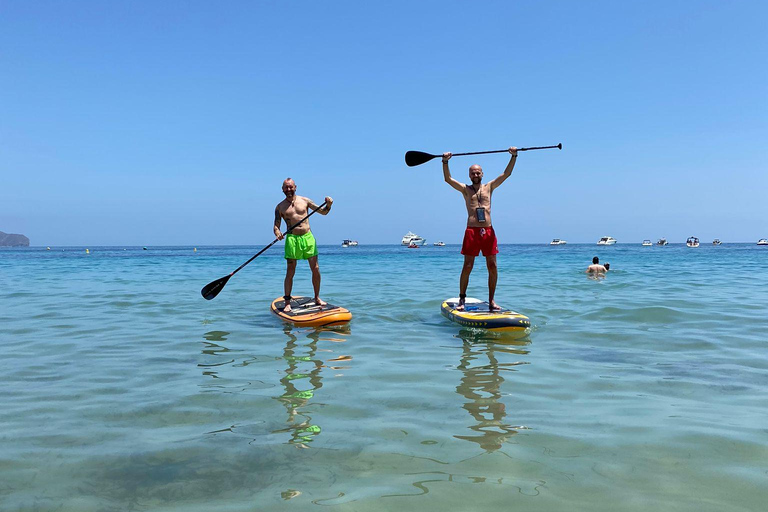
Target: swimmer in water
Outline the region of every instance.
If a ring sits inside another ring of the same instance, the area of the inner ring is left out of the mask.
[[[592,260],[592,264],[587,268],[586,273],[591,274],[604,274],[608,271],[610,267],[609,262],[602,266],[599,262],[599,259],[596,255]]]

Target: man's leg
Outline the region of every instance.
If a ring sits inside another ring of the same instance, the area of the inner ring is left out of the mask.
[[[459,310],[463,310],[464,308],[466,293],[468,286],[469,278],[474,264],[475,256],[464,255],[464,262],[460,278],[460,285],[459,306],[456,308]]]
[[[314,291],[314,299],[316,304],[322,306],[327,304],[319,298],[319,294],[321,282],[321,276],[319,268],[318,257],[314,256],[308,259],[309,264],[312,274],[312,280]]]
[[[293,279],[294,277],[297,264],[297,260],[293,259],[286,259],[287,264],[286,275],[284,283],[284,293],[285,297],[290,297],[291,295]],[[286,303],[284,309],[286,313],[291,311],[290,301],[286,299]]]
[[[490,309],[495,310],[501,309],[494,301],[495,291],[497,282],[498,272],[497,268],[496,255],[486,256],[486,260],[488,272],[489,301]]]

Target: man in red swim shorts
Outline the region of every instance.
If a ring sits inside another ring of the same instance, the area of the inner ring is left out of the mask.
[[[487,184],[482,184],[483,172],[479,165],[472,165],[469,169],[469,175],[472,185],[467,185],[460,183],[451,177],[448,162],[453,153],[448,152],[443,154],[442,161],[444,180],[455,189],[463,194],[467,209],[468,219],[461,252],[464,256],[464,263],[460,279],[459,305],[457,310],[463,310],[465,302],[469,278],[474,265],[474,261],[481,251],[486,260],[489,276],[488,282],[490,310],[502,309],[494,302],[494,297],[498,274],[497,269],[496,256],[498,252],[497,241],[491,222],[491,198],[493,191],[505,181],[512,173],[517,157],[517,147],[510,147],[508,151],[511,155],[510,161],[502,174]]]

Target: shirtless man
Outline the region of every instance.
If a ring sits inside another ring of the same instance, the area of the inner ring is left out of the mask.
[[[502,309],[494,302],[494,297],[498,274],[497,269],[496,254],[498,254],[497,241],[491,222],[491,198],[493,191],[505,181],[512,173],[517,157],[517,147],[510,147],[508,151],[512,155],[506,168],[502,174],[487,184],[482,184],[483,172],[479,165],[472,165],[469,169],[469,175],[472,185],[462,184],[451,177],[448,162],[452,155],[450,152],[444,153],[442,159],[443,172],[445,181],[464,196],[468,216],[466,229],[461,252],[464,256],[464,263],[460,278],[460,289],[458,310],[464,310],[467,288],[474,261],[481,251],[486,260],[489,275],[488,282],[490,311]]]
[[[287,268],[284,286],[285,312],[291,312],[290,302],[293,280],[298,260],[303,259],[308,260],[312,275],[315,303],[320,306],[327,304],[319,298],[321,279],[318,262],[316,242],[310,228],[309,221],[306,219],[285,236],[285,256],[287,263]],[[296,195],[296,184],[291,178],[287,178],[282,185],[282,190],[286,198],[275,207],[274,234],[280,241],[284,238],[280,230],[281,220],[285,221],[287,227],[291,227],[307,215],[310,210],[317,210],[321,215],[326,215],[330,212],[333,201],[329,196],[325,198],[326,205],[321,208],[308,198]]]
[[[604,274],[608,271],[610,267],[608,263],[604,265],[599,264],[599,259],[596,255],[592,260],[592,264],[587,268],[586,273],[591,274]]]

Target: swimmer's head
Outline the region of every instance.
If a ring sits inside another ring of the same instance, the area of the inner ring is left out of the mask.
[[[610,263],[608,262],[606,262],[604,266],[605,266],[606,270],[609,270],[610,268]]]
[[[592,262],[593,264],[597,264],[599,263],[599,259],[596,255],[595,257],[593,257]]]

